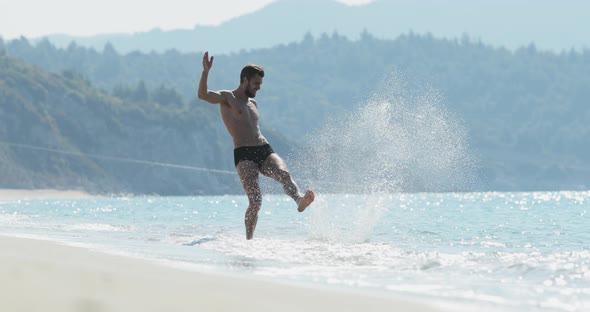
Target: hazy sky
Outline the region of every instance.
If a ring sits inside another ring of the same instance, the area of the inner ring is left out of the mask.
[[[48,34],[91,35],[101,33],[111,33],[147,31],[157,27],[165,30],[182,28],[190,30],[195,24],[208,25],[217,24],[237,16],[257,10],[276,0],[169,0],[165,1],[127,0],[0,0],[0,36],[7,40],[23,35],[27,37],[36,37]],[[336,0],[340,2],[352,5],[367,3],[371,0]]]

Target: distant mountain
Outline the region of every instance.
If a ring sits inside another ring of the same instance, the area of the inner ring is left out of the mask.
[[[557,51],[590,47],[590,39],[587,35],[589,24],[590,1],[574,0],[562,2],[545,0],[541,1],[517,0],[478,1],[468,0],[376,0],[364,6],[349,6],[330,0],[279,0],[255,12],[235,18],[218,26],[196,26],[192,29],[184,29],[165,31],[156,28],[150,31],[131,34],[105,34],[89,37],[75,37],[64,35],[51,35],[46,37],[60,47],[66,47],[73,41],[80,45],[101,50],[110,41],[118,52],[126,53],[137,50],[145,52],[162,52],[173,49],[183,52],[192,52],[208,50],[216,54],[236,52],[245,49],[265,48],[301,40],[307,32],[315,36],[336,32],[351,39],[357,39],[364,30],[379,38],[393,39],[404,33],[413,32],[420,34],[431,33],[434,37],[451,39],[466,36],[496,46],[502,46],[513,49],[533,43],[540,49]]]

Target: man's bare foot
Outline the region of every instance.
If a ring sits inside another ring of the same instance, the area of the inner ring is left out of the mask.
[[[298,210],[299,212],[303,212],[314,200],[315,199],[315,195],[313,191],[311,190],[307,190],[303,198],[301,198],[298,204]]]

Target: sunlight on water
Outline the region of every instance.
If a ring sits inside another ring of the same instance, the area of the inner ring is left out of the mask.
[[[40,238],[111,253],[162,261],[166,264],[184,269],[261,277],[283,282],[343,287],[381,294],[387,293],[417,296],[420,300],[437,301],[449,311],[561,312],[590,311],[590,237],[589,227],[590,192],[561,191],[557,192],[526,192],[422,193],[322,194],[307,213],[297,213],[292,201],[285,195],[265,195],[255,239],[248,242],[244,236],[243,212],[248,200],[243,196],[103,198],[76,200],[34,200],[0,201],[0,233],[22,237]]]

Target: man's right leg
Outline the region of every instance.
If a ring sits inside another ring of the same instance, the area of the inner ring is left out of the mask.
[[[299,190],[295,182],[292,178],[287,168],[285,161],[276,153],[271,153],[264,162],[261,169],[261,173],[277,181],[282,184],[286,194],[290,196],[297,203],[299,212],[303,212],[315,199],[314,191],[308,190],[304,194],[300,194]]]
[[[243,187],[248,197],[249,205],[245,215],[246,236],[248,240],[252,239],[258,218],[258,213],[261,207],[262,202],[262,198],[258,179],[259,181],[258,167],[253,161],[242,161],[236,166]]]

